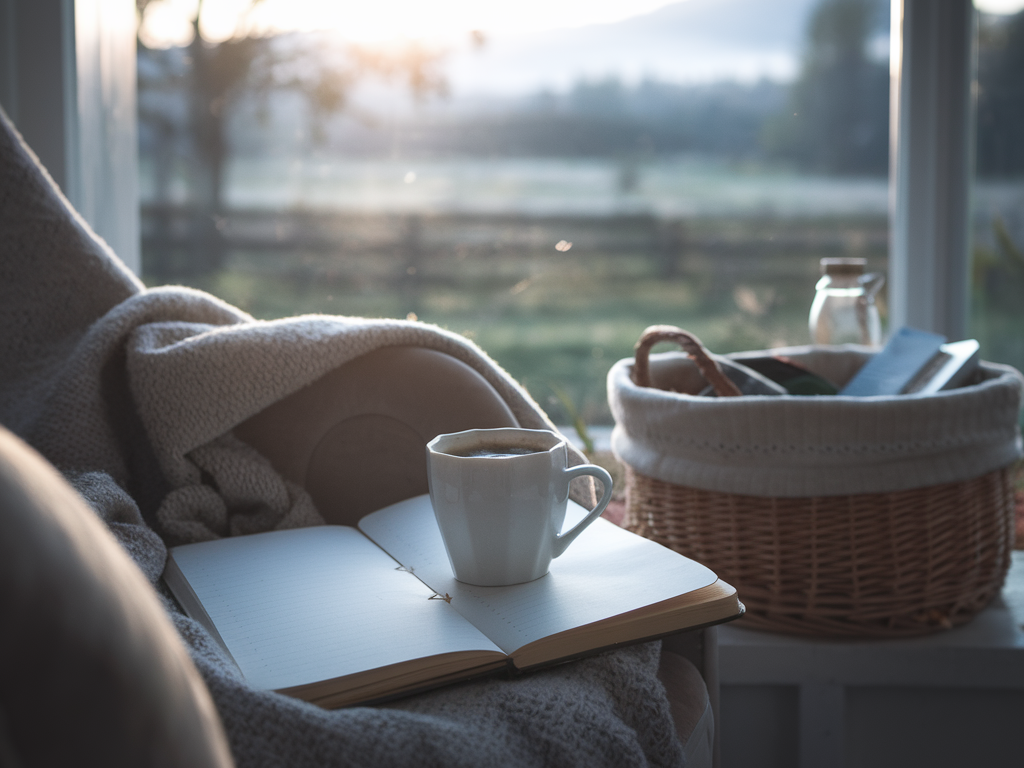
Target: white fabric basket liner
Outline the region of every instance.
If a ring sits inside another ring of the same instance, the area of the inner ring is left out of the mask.
[[[683,352],[651,355],[651,377],[656,387],[670,386],[678,392],[636,386],[631,379],[633,359],[619,360],[609,372],[607,383],[610,406],[616,423],[611,442],[614,455],[638,472],[669,483],[717,492],[774,497],[803,497],[892,492],[970,479],[1011,464],[1024,453],[1018,422],[1024,379],[1013,367],[982,362],[980,383],[936,394],[863,397],[819,396],[752,396],[721,398],[695,396],[706,384],[693,363]],[[729,355],[738,361],[748,356],[783,355],[842,387],[873,352],[856,344],[837,347],[800,346]]]

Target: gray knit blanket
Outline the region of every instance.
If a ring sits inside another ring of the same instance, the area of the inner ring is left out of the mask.
[[[523,427],[553,428],[531,397],[477,347],[462,337],[420,323],[319,316],[263,323],[207,294],[185,288],[145,289],[69,205],[0,111],[0,423],[23,438],[60,469],[106,523],[159,592],[217,706],[238,766],[472,766],[495,765],[667,766],[683,764],[663,687],[656,677],[660,644],[638,646],[512,680],[492,679],[458,685],[380,706],[328,711],[282,695],[250,688],[201,626],[184,615],[160,583],[168,546],[235,534],[317,524],[323,522],[304,490],[284,481],[259,454],[231,436],[235,425],[349,360],[387,345],[420,345],[450,354],[477,370],[497,389]]]

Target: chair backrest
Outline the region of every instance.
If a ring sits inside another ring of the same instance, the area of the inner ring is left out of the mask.
[[[185,768],[225,768],[233,764],[225,736],[209,693],[147,579],[87,504],[43,458],[8,431],[0,428],[0,655],[0,762],[4,765],[91,765],[129,768],[156,765]]]
[[[420,347],[398,346],[375,350],[346,363],[310,385],[272,405],[235,428],[235,435],[259,450],[284,477],[305,487],[319,511],[329,523],[352,525],[368,513],[398,501],[428,492],[425,444],[439,434],[469,429],[520,426],[511,411],[495,389],[474,369],[445,353]]]

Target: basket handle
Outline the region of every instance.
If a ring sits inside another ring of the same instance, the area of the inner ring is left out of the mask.
[[[646,328],[635,346],[635,357],[633,371],[633,380],[638,386],[651,387],[649,359],[650,351],[654,344],[664,341],[676,342],[695,363],[703,376],[712,386],[719,397],[734,397],[742,394],[733,382],[725,376],[717,362],[713,359],[697,337],[675,326],[657,325]]]

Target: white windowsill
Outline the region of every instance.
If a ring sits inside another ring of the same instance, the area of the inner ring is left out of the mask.
[[[734,624],[721,627],[718,635],[722,685],[757,685],[819,683],[846,685],[922,686],[1024,689],[1024,551],[1016,551],[1002,594],[968,625],[922,637],[887,640],[846,641],[800,638],[744,629]]]

